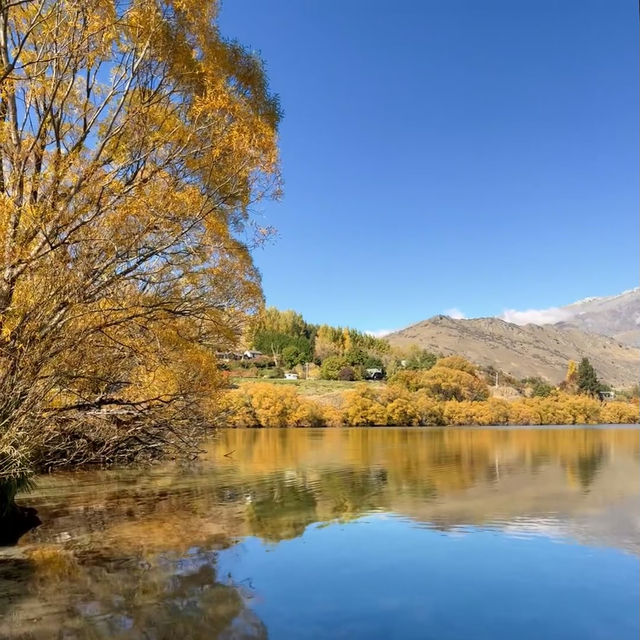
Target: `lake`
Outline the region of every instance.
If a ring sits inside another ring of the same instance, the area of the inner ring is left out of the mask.
[[[17,547],[0,549],[0,639],[264,639],[381,638],[450,640],[490,639],[635,640],[639,637],[640,529],[640,442],[637,428],[448,428],[396,428],[225,430],[208,445],[201,459],[192,463],[169,463],[142,470],[90,471],[43,476],[17,502],[37,508],[44,525],[24,536]]]

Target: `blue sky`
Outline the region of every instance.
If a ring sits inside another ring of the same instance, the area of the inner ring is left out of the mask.
[[[259,222],[277,227],[278,239],[255,253],[268,304],[300,311],[308,321],[354,326],[363,330],[395,329],[456,307],[469,317],[501,314],[503,310],[553,307],[592,295],[610,295],[638,285],[638,9],[636,0],[397,0],[393,3],[374,0],[225,0],[220,19],[222,32],[262,53],[273,90],[279,94],[285,114],[280,133],[285,193],[281,201],[256,206]]]

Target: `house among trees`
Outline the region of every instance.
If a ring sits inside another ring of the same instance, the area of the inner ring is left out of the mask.
[[[255,359],[260,357],[264,354],[262,352],[255,350],[247,350],[243,352],[242,357],[244,359]]]
[[[298,380],[299,377],[297,373],[293,372],[285,372],[284,377],[288,380]]]

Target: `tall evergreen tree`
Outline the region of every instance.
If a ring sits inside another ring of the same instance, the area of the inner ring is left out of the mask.
[[[584,356],[578,366],[577,373],[577,384],[579,392],[594,396],[601,388],[601,384],[598,378],[595,370],[588,359]]]

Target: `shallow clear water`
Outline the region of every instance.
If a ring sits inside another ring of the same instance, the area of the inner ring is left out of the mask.
[[[631,428],[443,429],[362,428],[314,430],[235,430],[222,432],[196,465],[167,464],[150,469],[59,474],[39,478],[36,489],[19,500],[38,509],[44,525],[26,535],[17,547],[0,550],[0,638],[262,638],[581,639],[637,640],[639,634],[640,474],[639,431]]]

